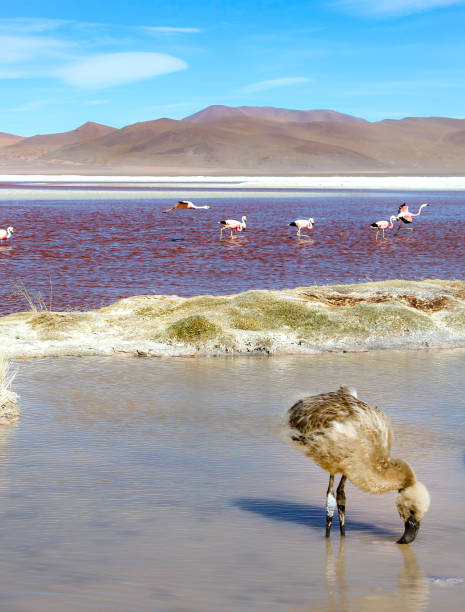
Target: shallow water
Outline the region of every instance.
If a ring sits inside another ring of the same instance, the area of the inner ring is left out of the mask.
[[[1,429],[0,585],[3,607],[14,612],[56,610],[238,611],[275,610],[283,611],[462,610],[464,594],[465,507],[464,464],[465,350],[455,350],[265,358],[127,359],[79,358],[45,359],[20,363],[16,390],[21,394],[22,420],[13,430]],[[337,388],[342,382],[356,387],[361,398],[378,405],[391,415],[396,436],[394,454],[409,461],[432,494],[432,505],[413,546],[399,546],[394,543],[403,530],[394,506],[395,493],[373,497],[347,485],[347,537],[342,545],[335,522],[330,543],[324,537],[324,501],[327,482],[325,472],[280,439],[280,419],[284,409],[305,392],[317,393]]]
[[[255,197],[246,191],[219,196],[213,192],[178,191],[180,195],[162,198],[156,190],[152,199],[117,199],[91,199],[86,190],[70,191],[68,199],[0,201],[0,227],[12,224],[16,232],[6,248],[0,248],[0,271],[3,289],[0,314],[27,309],[28,305],[21,291],[15,293],[15,284],[20,282],[38,304],[34,294],[41,294],[45,307],[58,310],[95,308],[128,296],[153,293],[189,296],[201,294],[229,294],[251,289],[279,289],[312,284],[344,283],[391,278],[419,280],[426,278],[465,278],[465,242],[462,235],[465,222],[465,196],[463,192],[381,192],[313,191],[292,193],[275,190],[266,197]],[[369,227],[373,221],[389,218],[406,199],[414,212],[424,200],[432,205],[413,221],[414,232],[402,225],[398,236],[375,243],[375,231]],[[219,220],[248,216],[248,228],[235,240],[219,240]],[[311,239],[296,240],[294,228],[287,226],[293,219],[313,217],[316,222]],[[211,210],[160,212],[179,198],[191,198],[198,204],[210,204]]]

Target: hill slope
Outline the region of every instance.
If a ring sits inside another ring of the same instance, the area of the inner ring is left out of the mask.
[[[2,155],[14,159],[34,159],[46,153],[57,149],[65,145],[76,143],[84,143],[103,136],[116,130],[115,128],[91,122],[87,122],[76,129],[67,132],[52,134],[41,134],[30,137],[24,138],[1,151]]]

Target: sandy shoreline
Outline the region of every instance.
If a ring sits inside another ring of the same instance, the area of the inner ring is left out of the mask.
[[[96,175],[62,174],[2,174],[0,178],[0,183],[4,186],[13,185],[16,189],[22,184],[58,185],[77,186],[87,184],[104,186],[110,184],[121,185],[137,185],[164,186],[189,185],[216,187],[223,189],[246,188],[271,189],[350,189],[415,190],[465,190],[465,176],[401,176],[397,175],[387,176],[345,176],[341,175],[325,176],[167,176]]]
[[[0,318],[0,343],[7,358],[20,358],[69,355],[130,355],[142,357],[253,354],[308,354],[320,352],[354,352],[389,349],[449,348],[465,346],[465,282],[436,280],[416,281],[393,280],[350,285],[314,286],[278,291],[253,291],[227,296],[201,296],[186,298],[173,295],[146,295],[122,299],[112,305],[95,310],[58,312],[38,311],[15,313]]]

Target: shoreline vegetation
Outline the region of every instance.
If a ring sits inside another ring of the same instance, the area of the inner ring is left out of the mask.
[[[317,352],[355,352],[388,349],[451,348],[465,346],[465,281],[431,280],[417,281],[389,280],[347,285],[310,286],[284,290],[254,290],[232,295],[204,295],[188,298],[171,295],[145,295],[126,298],[96,310],[55,312],[46,309],[15,313],[0,318],[0,344],[7,359],[53,356],[111,355],[149,357],[206,355],[281,354],[309,354]]]
[[[12,367],[10,361],[6,358],[0,355],[0,426],[6,424],[14,423],[19,419],[21,412],[18,403],[18,396],[12,389],[12,384],[16,374],[15,370]]]

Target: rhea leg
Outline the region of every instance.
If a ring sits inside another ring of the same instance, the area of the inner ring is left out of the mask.
[[[345,482],[347,477],[343,475],[338,486],[336,496],[340,527],[341,536],[345,536],[345,506],[346,500],[344,488]]]
[[[336,506],[336,500],[333,489],[334,483],[334,476],[335,475],[331,474],[327,491],[326,512],[326,537],[329,537],[335,508]]]

